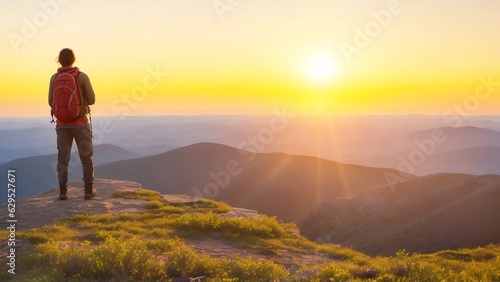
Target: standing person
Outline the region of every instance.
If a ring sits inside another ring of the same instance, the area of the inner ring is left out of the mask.
[[[65,48],[60,51],[58,61],[61,66],[50,80],[48,101],[51,108],[52,115],[57,118],[56,127],[57,137],[58,159],[57,169],[60,193],[58,198],[65,201],[68,197],[67,192],[68,168],[73,140],[75,139],[83,169],[83,177],[85,190],[84,199],[90,199],[96,196],[97,191],[93,188],[94,176],[93,149],[93,139],[91,126],[90,109],[89,105],[95,104],[95,95],[88,76],[77,68],[73,67],[76,57],[71,49]]]

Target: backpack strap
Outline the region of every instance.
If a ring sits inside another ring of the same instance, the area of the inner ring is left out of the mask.
[[[82,88],[78,80],[78,76],[79,76],[81,72],[78,69],[76,74],[75,79],[77,83],[77,87],[79,87],[80,91],[81,98],[82,104],[82,109],[81,114],[83,119],[88,112],[89,116],[89,120],[88,122],[92,136],[93,139],[93,133],[92,135],[93,130],[92,125],[92,120],[90,107],[87,100],[86,93],[83,93]]]
[[[78,86],[80,90],[80,92],[82,96],[81,99],[82,97],[81,101],[84,102],[85,105],[88,105],[86,94],[85,96],[84,93],[83,93],[81,85],[78,80],[78,76],[79,76],[81,72],[79,71],[78,70],[76,76],[74,76],[75,80],[76,81]]]
[[[82,102],[81,107],[81,117],[82,117],[87,113],[88,109],[88,103],[85,95],[82,90],[83,89],[79,81],[78,80],[78,76],[80,75],[80,71],[77,69],[75,70],[76,74],[76,75],[71,74],[74,78],[76,82],[77,86],[79,90],[80,96],[80,101]]]
[[[52,124],[56,123],[55,119],[54,118],[54,114],[53,105],[54,104],[50,105],[51,109],[51,123],[54,123]],[[53,86],[54,82],[57,78],[60,73],[58,72],[60,71],[56,72],[55,77],[54,75],[54,80],[53,80],[52,84]],[[53,95],[53,93],[50,94]]]

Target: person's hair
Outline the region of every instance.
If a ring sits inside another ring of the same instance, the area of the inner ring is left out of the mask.
[[[63,67],[72,65],[75,61],[75,56],[72,50],[68,48],[65,48],[61,50],[59,54],[58,61]]]

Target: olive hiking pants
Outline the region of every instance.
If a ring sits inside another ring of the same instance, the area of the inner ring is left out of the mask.
[[[83,167],[83,176],[85,191],[90,193],[93,189],[94,175],[93,150],[93,142],[92,133],[89,126],[78,128],[56,128],[57,136],[58,160],[57,168],[59,185],[61,193],[67,193],[68,167],[70,161],[72,144],[74,139],[78,149],[79,156]]]

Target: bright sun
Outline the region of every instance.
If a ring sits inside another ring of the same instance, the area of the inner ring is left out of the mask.
[[[339,67],[331,56],[324,54],[317,54],[308,58],[306,62],[305,70],[305,74],[311,81],[315,83],[322,84],[326,83],[330,81],[337,75],[339,71]]]

